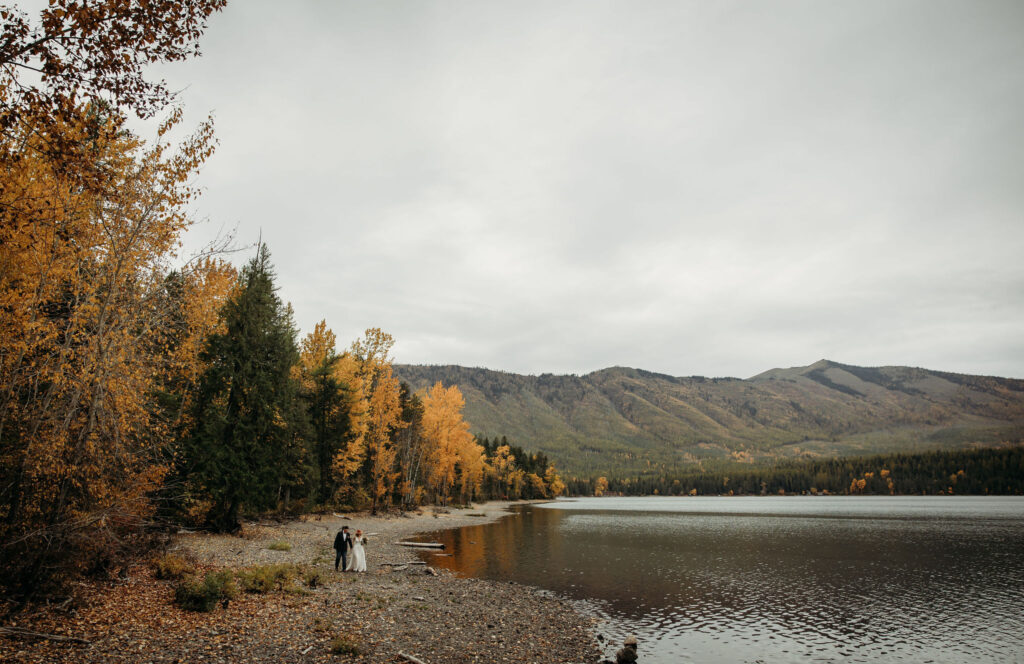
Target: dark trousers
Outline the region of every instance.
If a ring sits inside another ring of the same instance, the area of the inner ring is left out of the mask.
[[[340,561],[341,567],[342,570],[346,569],[347,565],[347,552],[344,548],[336,550],[336,554],[335,569],[338,570]]]

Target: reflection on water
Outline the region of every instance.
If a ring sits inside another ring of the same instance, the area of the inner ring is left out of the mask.
[[[1017,498],[835,498],[715,499],[664,498],[660,499],[592,499],[524,509],[499,522],[429,535],[447,545],[445,556],[423,554],[431,563],[470,576],[511,580],[551,590],[582,605],[602,620],[604,633],[617,645],[627,633],[637,633],[643,662],[967,662],[1024,662],[1024,500]]]

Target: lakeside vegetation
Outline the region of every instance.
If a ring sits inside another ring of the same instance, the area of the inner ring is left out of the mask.
[[[768,467],[736,466],[709,472],[697,471],[668,475],[654,474],[625,477],[572,478],[567,481],[568,494],[575,496],[611,495],[643,496],[650,495],[769,495],[818,494],[841,495],[949,495],[1024,494],[1024,446],[1010,448],[928,452],[916,454],[895,454],[782,463]]]

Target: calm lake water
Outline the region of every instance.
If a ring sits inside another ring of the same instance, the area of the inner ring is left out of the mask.
[[[543,588],[571,601],[601,621],[600,631],[610,642],[605,654],[612,655],[627,634],[637,634],[642,664],[677,662],[725,663],[746,662],[1024,662],[1024,497],[874,497],[588,498],[523,508],[496,523],[431,534],[428,538],[445,542],[447,556],[423,554],[433,564],[467,576],[512,580]]]

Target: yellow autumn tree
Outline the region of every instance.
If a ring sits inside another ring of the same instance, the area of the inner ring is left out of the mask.
[[[380,506],[388,504],[400,472],[396,467],[397,449],[394,434],[406,425],[401,418],[400,387],[399,380],[394,376],[390,354],[394,341],[392,336],[377,328],[369,328],[363,338],[352,343],[351,354],[354,361],[352,368],[357,376],[361,391],[361,405],[355,425],[356,435],[345,449],[336,456],[335,467],[342,476],[349,475],[361,467],[365,467],[371,501],[371,510],[374,514]]]
[[[336,365],[335,374],[340,380],[349,386],[351,403],[350,408],[350,434],[334,457],[332,466],[335,478],[341,482],[349,481],[362,465],[366,457],[366,403],[364,382],[360,362],[350,353],[345,353],[339,359]]]
[[[533,498],[549,498],[548,487],[540,476],[535,473],[526,473],[524,481],[529,490],[528,497]]]
[[[316,473],[317,499],[322,503],[328,502],[334,495],[337,481],[346,478],[359,467],[365,455],[362,440],[352,449],[354,439],[362,433],[359,423],[365,412],[361,393],[362,380],[358,375],[358,363],[348,354],[338,355],[336,348],[336,335],[328,328],[325,321],[320,321],[302,341],[300,347],[300,360],[297,370],[305,401],[312,431],[311,444]],[[346,458],[345,454],[353,454],[351,459]]]
[[[550,497],[554,498],[562,495],[566,492],[567,486],[559,475],[554,465],[549,465],[545,473],[544,481],[546,485]]]
[[[486,463],[484,450],[476,441],[475,437],[471,435],[467,437],[461,437],[457,453],[458,461],[458,481],[460,500],[464,505],[472,501],[480,494],[485,473]],[[458,389],[454,385],[452,389]]]
[[[517,498],[517,495],[509,496],[509,488],[512,483],[512,476],[516,470],[515,459],[511,453],[511,449],[509,445],[501,445],[495,449],[491,459],[488,471],[493,479],[493,484],[500,489],[500,496],[506,499],[510,497]]]
[[[145,67],[151,63],[180,61],[198,54],[197,42],[211,14],[223,8],[225,0],[131,2],[50,0],[34,16],[6,4],[0,16],[0,308],[0,579],[30,592],[71,567],[102,563],[153,509],[149,498],[170,463],[163,441],[180,421],[183,398],[162,400],[168,389],[186,389],[195,376],[196,343],[210,323],[203,306],[215,306],[231,279],[229,270],[210,264],[191,266],[174,278],[167,274],[181,236],[190,222],[184,210],[196,191],[187,183],[213,147],[212,125],[207,123],[175,153],[164,139],[181,117],[178,111],[159,129],[156,143],[148,147],[128,132],[125,122],[128,113],[151,118],[174,98],[164,84],[145,79]]]
[[[86,550],[102,556],[153,510],[148,497],[159,485],[169,465],[161,450],[176,416],[164,414],[153,396],[171,382],[195,380],[198,340],[213,325],[205,305],[192,299],[211,296],[210,307],[230,285],[230,271],[209,263],[185,274],[181,308],[169,307],[167,265],[190,221],[184,207],[195,193],[187,182],[212,149],[212,126],[206,124],[175,153],[162,140],[181,117],[175,113],[160,129],[158,142],[149,148],[123,130],[90,133],[95,121],[87,116],[102,109],[81,108],[81,121],[66,120],[21,135],[22,158],[4,161],[0,191],[0,441],[0,506],[0,531],[5,567],[30,582],[67,559],[87,563]],[[45,149],[50,130],[90,145],[90,156],[101,165],[102,181],[87,188]]]
[[[165,393],[171,397],[173,409],[167,414],[172,428],[179,431],[188,428],[189,424],[186,420],[203,366],[201,355],[207,337],[223,325],[217,312],[237,285],[237,270],[227,262],[209,257],[204,257],[170,273],[165,279],[163,301],[157,304],[159,315],[169,323],[151,335],[150,340],[153,353],[166,355],[166,371],[163,377]]]
[[[460,494],[464,500],[471,499],[480,488],[484,472],[483,450],[469,431],[469,425],[463,419],[464,398],[457,386],[445,387],[438,381],[423,398],[422,428],[424,441],[429,451],[426,456],[428,460],[427,477],[430,488],[442,504],[447,504],[456,481],[460,480]]]

